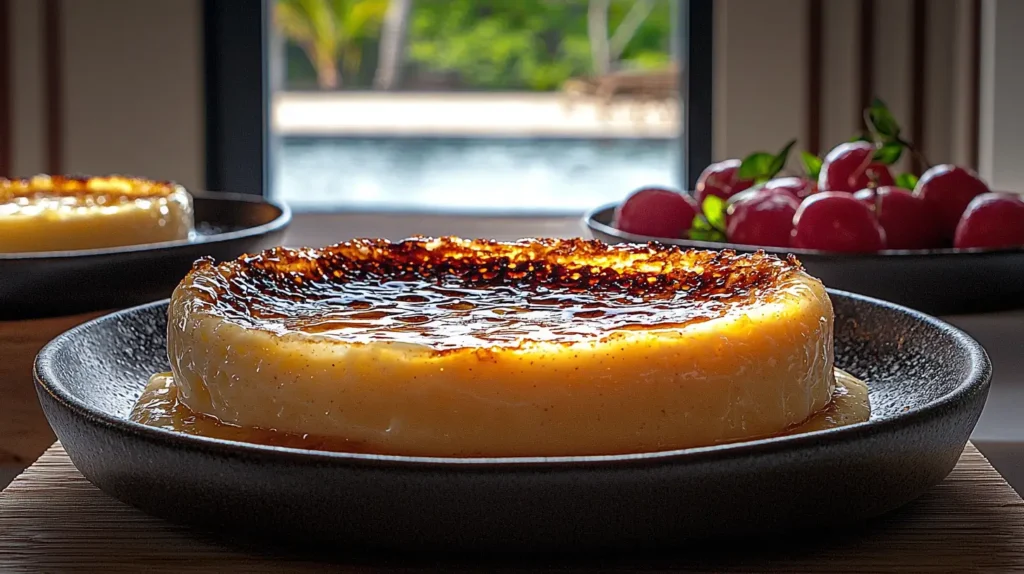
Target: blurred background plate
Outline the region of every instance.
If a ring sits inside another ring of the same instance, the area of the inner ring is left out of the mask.
[[[1024,308],[1024,248],[1000,250],[964,250],[890,251],[860,254],[842,254],[800,249],[762,248],[767,252],[783,256],[791,252],[798,257],[809,273],[820,279],[827,287],[858,293],[904,305],[934,315],[945,315],[987,312]],[[582,221],[591,237],[610,243],[645,243],[653,241],[701,249],[733,249],[738,252],[753,252],[760,248],[754,246],[680,239],[676,240],[633,235],[619,230],[611,226],[616,204],[608,204],[589,212]]]
[[[189,270],[194,261],[204,256],[211,256],[219,260],[234,258],[245,253],[258,251],[279,244],[292,217],[287,206],[249,195],[221,193],[193,194],[197,234],[194,240],[90,250],[16,254],[0,254],[0,321],[43,318],[127,307],[166,298]]]

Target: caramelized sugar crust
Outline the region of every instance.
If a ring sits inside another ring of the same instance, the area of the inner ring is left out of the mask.
[[[182,191],[182,187],[170,182],[161,182],[124,176],[80,177],[38,175],[30,178],[20,179],[12,179],[0,178],[0,203],[28,204],[40,200],[57,200],[74,205],[93,205],[114,204],[146,199],[166,198]]]
[[[438,351],[475,347],[517,347],[529,342],[566,343],[601,340],[622,331],[675,328],[724,316],[731,311],[772,299],[794,274],[803,271],[795,257],[784,261],[761,252],[754,254],[689,250],[656,244],[610,246],[598,241],[543,239],[502,242],[450,238],[414,238],[399,242],[376,239],[359,239],[320,249],[278,248],[217,265],[210,259],[199,260],[179,288],[191,291],[190,311],[220,316],[242,326],[283,335],[299,332],[350,343],[399,342],[426,345]]]

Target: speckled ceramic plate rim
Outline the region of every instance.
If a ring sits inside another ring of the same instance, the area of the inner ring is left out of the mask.
[[[208,235],[198,235],[196,239],[160,242],[118,247],[96,249],[17,253],[0,253],[0,261],[83,258],[142,252],[203,244],[211,244],[231,241],[247,237],[264,235],[284,228],[291,222],[292,214],[287,204],[248,194],[221,192],[190,192],[194,198],[209,200],[224,200],[256,204],[266,204],[278,209],[281,213],[271,221],[257,226]]]
[[[963,257],[998,256],[1010,254],[1019,255],[1024,254],[1024,247],[999,249],[958,249],[948,248],[924,250],[884,250],[875,252],[855,253],[840,253],[818,250],[749,245],[721,242],[712,242],[678,238],[660,238],[633,234],[619,230],[598,220],[597,216],[616,208],[619,203],[610,203],[598,207],[586,213],[581,219],[581,223],[585,228],[618,238],[626,242],[642,244],[657,242],[686,247],[717,250],[728,249],[743,251],[763,250],[775,254],[786,254],[791,253],[797,256],[809,256],[850,259],[890,258],[932,258],[939,256],[965,258]]]
[[[57,402],[77,416],[119,432],[129,434],[146,441],[162,443],[167,446],[236,458],[259,458],[274,457],[278,460],[300,464],[327,464],[350,463],[354,465],[386,466],[410,469],[442,468],[467,471],[556,470],[569,468],[635,466],[700,461],[777,453],[808,447],[820,446],[822,441],[855,441],[881,434],[890,434],[902,427],[942,416],[943,412],[953,408],[973,394],[988,392],[992,370],[990,360],[981,345],[959,329],[935,318],[902,306],[848,292],[829,290],[829,294],[857,300],[898,313],[903,313],[936,329],[949,333],[968,354],[971,370],[954,390],[926,404],[889,417],[821,431],[696,448],[618,455],[539,457],[448,458],[321,451],[262,445],[207,437],[199,437],[147,426],[94,410],[68,393],[58,384],[50,382],[60,380],[52,368],[52,355],[60,341],[75,337],[94,324],[118,320],[124,315],[166,305],[166,300],[127,309],[92,320],[71,329],[47,344],[36,357],[33,371],[35,382]]]

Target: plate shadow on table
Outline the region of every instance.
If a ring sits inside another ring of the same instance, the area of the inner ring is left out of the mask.
[[[984,572],[1005,571],[1004,555],[1020,552],[1018,541],[1008,535],[1000,539],[1000,544],[977,548],[963,548],[957,553],[950,552],[949,541],[941,536],[931,536],[919,530],[912,544],[907,543],[907,532],[916,524],[920,530],[923,515],[932,521],[937,514],[936,507],[975,503],[965,491],[941,501],[930,495],[888,515],[871,520],[857,528],[828,532],[820,529],[755,540],[743,539],[695,542],[672,549],[638,548],[634,551],[578,554],[542,554],[530,557],[515,555],[483,555],[407,554],[390,551],[342,550],[328,552],[315,548],[273,546],[269,540],[258,545],[254,542],[220,536],[212,538],[246,553],[289,562],[316,562],[322,564],[343,564],[354,567],[436,569],[559,571],[595,571],[682,570],[690,572],[750,572],[752,568],[769,571],[776,565],[786,570],[845,572],[844,564],[856,564],[859,571],[884,571],[897,564],[914,571]],[[877,556],[869,564],[861,551],[866,545],[874,548],[891,547],[891,554]],[[191,533],[192,537],[202,541],[203,534]],[[963,528],[972,529],[980,526],[967,524]]]
[[[21,465],[9,464],[4,465],[0,465],[0,490],[6,487],[17,475],[21,473],[23,469]]]
[[[91,538],[103,538],[103,547],[120,549],[118,553],[102,557],[111,570],[146,567],[147,571],[184,571],[189,566],[217,572],[238,571],[311,572],[331,569],[387,571],[391,570],[552,571],[596,570],[607,571],[681,570],[707,572],[791,571],[868,572],[890,570],[969,572],[1006,571],[1008,555],[1020,554],[1019,543],[1006,521],[1013,520],[1024,526],[1024,512],[1008,512],[956,525],[966,535],[979,530],[1004,530],[1005,536],[986,536],[987,544],[951,547],[947,528],[929,526],[951,509],[984,504],[1006,506],[990,494],[1002,485],[993,472],[994,478],[965,488],[965,477],[953,476],[901,510],[844,531],[829,532],[820,530],[770,538],[708,542],[667,550],[641,549],[628,553],[529,556],[412,554],[280,545],[271,540],[240,539],[213,532],[203,532],[165,522],[126,508],[83,480],[52,490],[52,507],[67,510],[81,506],[96,519],[121,517],[120,521],[136,523],[133,527],[84,529],[76,533],[80,544],[89,545]],[[32,523],[33,532],[59,532],[66,527],[66,516],[56,512],[43,512]],[[93,572],[101,565],[94,561],[68,561],[50,572]],[[36,546],[41,554],[46,551],[31,532],[22,532],[22,552]],[[0,566],[5,544],[0,536]]]

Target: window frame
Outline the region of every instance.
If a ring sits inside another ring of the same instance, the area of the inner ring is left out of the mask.
[[[272,0],[253,0],[230,2],[219,0],[203,0],[206,172],[206,189],[268,196],[272,188],[270,58],[269,30]],[[713,0],[679,0],[674,44],[681,67],[679,81],[681,113],[679,171],[677,181],[687,189],[693,189],[702,169],[711,163],[713,147]]]
[[[271,188],[269,159],[270,109],[266,31],[269,25],[270,0],[248,0],[244,1],[203,0],[204,78],[206,166],[206,189],[213,190],[267,196]]]
[[[714,63],[713,50],[714,42],[713,31],[714,9],[713,0],[683,0],[684,5],[679,11],[680,20],[677,27],[677,36],[681,36],[680,47],[683,53],[677,58],[681,65],[680,76],[681,133],[680,138],[682,143],[681,156],[682,172],[679,179],[687,190],[695,190],[697,179],[704,168],[712,163],[713,151],[713,106],[714,96],[713,89]]]

